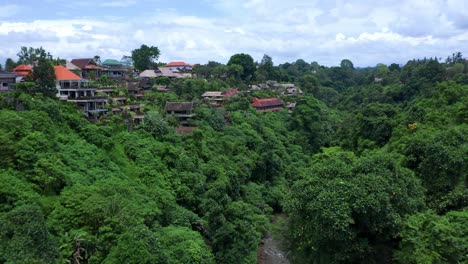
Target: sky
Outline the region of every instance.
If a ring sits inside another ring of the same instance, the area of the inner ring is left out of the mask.
[[[157,47],[161,50],[160,62],[181,61],[204,64],[210,61],[226,63],[234,53],[247,53],[257,61],[261,60],[264,54],[271,56],[275,65],[300,59],[310,62],[315,61],[322,65],[335,66],[343,59],[349,59],[358,67],[374,66],[379,63],[389,64],[394,63],[404,64],[414,58],[435,57],[444,59],[456,51],[468,55],[468,0],[357,0],[353,1],[331,0],[185,0],[81,0],[77,1],[63,0],[0,0],[0,65],[9,57],[16,59],[21,46],[42,47],[54,56],[67,59],[93,57],[98,54],[102,59],[118,59],[144,44]]]

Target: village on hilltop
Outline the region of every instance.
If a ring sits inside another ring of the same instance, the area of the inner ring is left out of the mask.
[[[57,96],[60,100],[72,103],[82,110],[84,115],[91,120],[99,120],[102,116],[120,115],[136,126],[141,123],[145,116],[144,105],[145,98],[149,92],[167,93],[172,91],[171,79],[198,78],[197,74],[192,70],[199,65],[192,65],[182,61],[170,62],[164,65],[160,64],[152,69],[144,70],[140,72],[118,60],[112,59],[105,60],[101,63],[93,58],[80,58],[65,61],[64,65],[58,65],[54,66],[56,81]],[[293,98],[302,95],[302,91],[293,84],[289,83],[279,83],[275,81],[268,81],[264,83],[251,84],[248,88],[241,91],[237,88],[229,88],[222,91],[207,91],[202,94],[199,102],[206,104],[211,108],[222,107],[232,96],[245,96],[254,91],[275,91],[280,96]],[[166,102],[164,109],[165,114],[175,116],[179,121],[179,127],[176,131],[183,133],[191,132],[194,128],[192,121],[195,116],[194,108],[198,105],[192,102]],[[11,71],[0,71],[0,92],[7,92],[15,89],[17,85],[28,80],[34,70],[33,65],[20,64]],[[251,106],[259,112],[269,112],[282,110],[286,107],[290,114],[296,102],[290,102],[286,104],[280,98],[262,98],[252,97]]]

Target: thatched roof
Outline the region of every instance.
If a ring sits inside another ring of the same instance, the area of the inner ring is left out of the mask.
[[[192,111],[193,109],[193,102],[166,102],[166,104],[165,108],[166,112],[173,112],[171,111],[177,112],[188,111]]]

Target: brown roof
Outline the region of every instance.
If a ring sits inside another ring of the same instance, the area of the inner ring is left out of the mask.
[[[138,86],[141,87],[143,87],[147,85],[148,85],[148,79],[142,79],[138,82]]]
[[[176,111],[192,111],[193,107],[193,102],[166,102],[166,104],[165,108],[167,112]]]
[[[92,58],[83,58],[79,59],[72,59],[71,62],[73,64],[81,69],[85,69],[87,65],[96,65],[96,64]]]
[[[128,85],[128,90],[131,91],[138,91],[140,90],[139,85],[139,83],[137,82],[129,82]]]
[[[198,128],[196,127],[185,127],[181,126],[176,128],[176,133],[183,134],[187,134],[191,133],[196,129]]]

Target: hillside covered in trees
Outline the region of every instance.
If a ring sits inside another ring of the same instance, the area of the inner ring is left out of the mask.
[[[256,263],[258,249],[264,234],[272,229],[270,222],[274,215],[283,214],[288,221],[280,233],[291,263],[468,263],[468,194],[467,190],[468,158],[468,61],[457,53],[442,62],[436,59],[414,59],[403,65],[395,64],[356,69],[350,60],[343,60],[339,67],[328,67],[300,60],[275,66],[270,56],[257,63],[248,54],[235,54],[226,65],[213,62],[193,68],[194,78],[156,80],[142,101],[145,117],[141,124],[130,124],[123,116],[105,116],[97,120],[89,120],[72,104],[63,102],[43,91],[40,76],[12,91],[0,94],[0,263]],[[165,102],[193,101],[195,106],[194,131],[188,134],[174,133],[178,124],[174,117],[164,113]],[[250,105],[253,98],[275,97],[297,104],[292,111],[260,112]],[[250,85],[263,83],[269,80],[292,83],[303,90],[304,95],[292,98],[273,90],[250,90]],[[223,107],[212,108],[200,98],[205,91],[224,91],[234,86],[241,92],[226,102]],[[117,90],[120,83],[95,79],[94,85],[112,86]],[[157,92],[157,84],[164,84],[171,88],[168,93]]]

